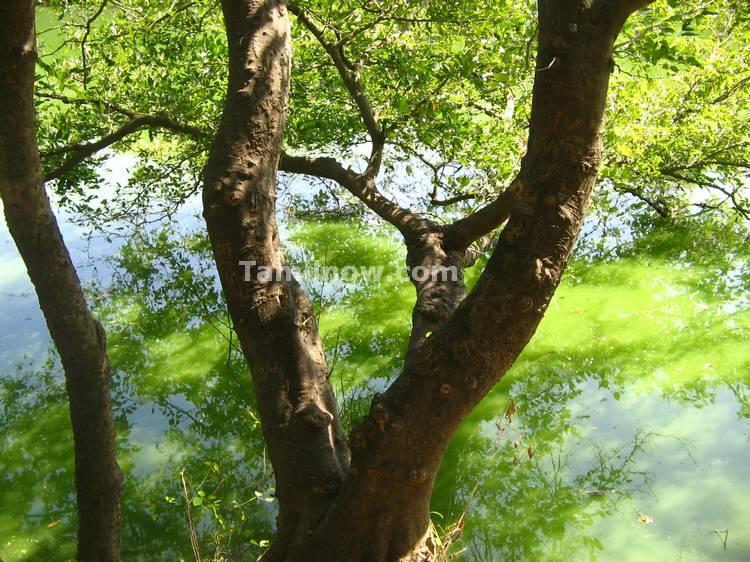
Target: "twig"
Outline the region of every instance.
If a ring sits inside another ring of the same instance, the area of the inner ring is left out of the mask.
[[[98,9],[93,15],[93,16],[86,21],[85,26],[86,30],[81,41],[82,67],[82,71],[83,85],[84,89],[87,89],[87,66],[86,43],[91,31],[91,27],[95,20],[101,15],[105,8],[108,0],[103,0]]]
[[[188,486],[185,475],[185,470],[181,469],[179,472],[183,488],[183,493],[185,502],[185,506],[190,540],[193,552],[196,562],[202,562],[202,557],[201,557],[199,544],[191,513],[189,493]]]

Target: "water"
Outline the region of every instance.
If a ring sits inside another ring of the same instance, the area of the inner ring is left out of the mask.
[[[462,534],[452,533],[454,559],[471,561],[626,560],[750,560],[750,491],[746,481],[750,455],[750,370],[747,256],[730,242],[697,247],[686,233],[657,234],[615,262],[575,262],[531,345],[507,376],[470,417],[455,437],[438,480],[432,507],[435,526],[448,534],[466,511]],[[192,560],[185,516],[186,503],[180,470],[188,486],[187,498],[206,560],[254,560],[272,535],[276,503],[247,372],[230,336],[206,242],[195,230],[195,219],[173,229],[145,231],[129,242],[83,241],[80,230],[66,227],[65,233],[97,311],[108,330],[113,364],[120,461],[126,475],[123,520],[123,560]],[[72,442],[61,375],[32,290],[3,226],[0,232],[0,426],[0,558],[7,561],[66,560],[74,555],[75,522],[71,458]],[[308,222],[289,226],[290,262],[314,259],[325,265],[385,265],[387,284],[359,287],[303,278],[317,307],[346,426],[365,413],[368,397],[396,376],[407,337],[413,290],[403,274],[403,252],[392,236],[370,225]]]

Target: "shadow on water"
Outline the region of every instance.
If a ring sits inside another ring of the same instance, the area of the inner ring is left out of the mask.
[[[520,560],[747,560],[750,556],[750,495],[746,483],[750,411],[748,388],[750,366],[747,256],[726,232],[709,247],[696,245],[694,238],[674,228],[668,237],[659,230],[634,242],[627,255],[612,261],[595,260],[575,262],[532,343],[507,376],[463,425],[451,446],[437,482],[433,505],[435,524],[449,530],[467,513],[461,536],[452,535],[454,559],[474,561]],[[185,513],[189,508],[204,559],[254,561],[272,535],[276,505],[249,378],[233,339],[204,238],[181,230],[154,230],[137,234],[113,257],[113,278],[90,283],[89,294],[109,333],[121,465],[126,475],[123,515],[123,560],[168,560],[193,559]],[[374,227],[336,222],[307,222],[292,226],[289,262],[300,272],[304,263],[384,267],[382,285],[324,279],[308,269],[298,275],[314,300],[346,426],[363,416],[371,396],[397,374],[407,337],[413,291],[403,272],[403,252],[393,238]],[[0,464],[0,557],[6,560],[63,560],[73,557],[75,524],[71,455],[72,441],[60,368],[51,352],[46,363],[27,361],[0,376],[1,449]],[[14,332],[14,323],[5,319],[5,331]]]

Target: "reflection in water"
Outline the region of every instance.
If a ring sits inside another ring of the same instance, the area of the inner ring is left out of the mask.
[[[750,556],[750,498],[745,475],[749,460],[749,364],[748,259],[728,237],[727,247],[702,248],[679,232],[666,237],[657,232],[632,246],[633,257],[574,264],[531,346],[510,373],[464,424],[449,450],[432,502],[436,524],[448,530],[467,512],[462,534],[453,533],[453,559],[474,561],[569,560],[747,560]],[[123,560],[192,560],[186,513],[189,508],[203,557],[208,560],[254,560],[272,535],[276,505],[250,384],[222,305],[206,241],[196,234],[168,230],[139,233],[115,255],[112,278],[91,282],[90,295],[107,328],[115,374],[115,399],[121,464],[126,474],[123,520]],[[73,557],[75,529],[70,430],[60,369],[55,360],[22,360],[24,347],[19,345],[12,364],[0,376],[0,479],[0,558],[7,560],[63,560]],[[381,390],[397,372],[406,341],[413,290],[403,274],[403,253],[393,239],[377,229],[333,222],[309,222],[292,227],[291,265],[312,259],[323,265],[386,265],[387,285],[358,287],[302,278],[315,299],[346,426],[363,416],[373,391]],[[39,318],[33,297],[24,306],[4,297],[0,311],[4,331],[23,344],[27,336],[19,317]],[[15,275],[2,271],[0,292],[10,292],[2,274],[13,278],[12,292],[30,291]],[[12,357],[13,346],[2,344],[0,352]]]
[[[629,393],[627,387],[602,388],[607,381],[576,377],[569,372],[543,369],[521,381],[509,383],[508,392],[516,398],[516,415],[511,424],[503,413],[495,417],[495,425],[477,421],[478,429],[452,448],[451,457],[455,471],[442,471],[456,494],[445,494],[447,501],[438,507],[454,517],[469,505],[463,544],[466,560],[708,560],[713,559],[746,560],[750,551],[743,525],[749,514],[743,462],[747,462],[747,424],[738,424],[736,402],[728,388],[718,388],[707,411],[657,393]],[[713,531],[734,527],[734,541],[726,552]]]

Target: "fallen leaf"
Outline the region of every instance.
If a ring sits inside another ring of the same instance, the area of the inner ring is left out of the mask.
[[[511,399],[509,404],[505,415],[508,420],[509,423],[512,423],[512,420],[516,412],[516,407],[515,402]]]
[[[649,525],[654,523],[654,522],[653,518],[646,514],[640,513],[638,519],[641,524],[645,526]]]

